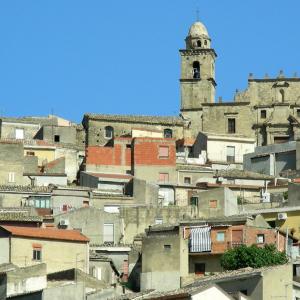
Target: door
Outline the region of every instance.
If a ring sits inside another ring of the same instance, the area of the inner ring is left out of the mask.
[[[204,275],[205,273],[205,263],[195,263],[195,274],[198,275]]]
[[[238,246],[242,244],[243,242],[243,230],[232,230],[232,246],[235,247],[233,246]]]

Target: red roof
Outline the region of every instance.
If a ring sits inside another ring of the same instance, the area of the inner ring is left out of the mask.
[[[14,236],[26,237],[30,237],[38,239],[44,239],[61,240],[70,241],[83,242],[87,242],[90,240],[89,239],[78,231],[76,230],[59,229],[41,228],[28,227],[10,226],[0,226],[3,228]]]
[[[197,139],[191,138],[182,138],[184,139],[177,140],[177,144],[183,146],[193,146],[195,144],[196,140]]]

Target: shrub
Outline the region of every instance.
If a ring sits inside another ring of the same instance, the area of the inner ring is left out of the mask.
[[[277,250],[274,244],[268,244],[261,248],[254,245],[250,246],[242,245],[238,247],[227,250],[221,257],[221,264],[224,269],[229,270],[234,270],[247,267],[258,268],[266,266],[277,265],[286,263],[288,260],[284,252],[281,252]]]

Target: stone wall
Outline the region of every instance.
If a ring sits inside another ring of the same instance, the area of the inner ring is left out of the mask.
[[[140,120],[135,120],[134,116],[127,116],[122,119],[118,116],[115,116],[115,120],[111,119],[93,119],[89,117],[84,117],[83,124],[85,128],[86,132],[86,138],[88,146],[100,145],[104,145],[110,140],[105,137],[105,127],[110,126],[114,128],[114,136],[117,137],[131,135],[131,130],[136,128],[141,129],[158,131],[162,131],[165,129],[172,129],[173,133],[173,137],[177,138],[181,138],[183,135],[183,121],[181,121],[182,124],[174,118],[174,122],[170,122],[168,123],[163,121],[164,118],[162,116],[162,121],[149,122],[143,121],[143,116],[138,116]],[[159,117],[156,118],[159,119]]]

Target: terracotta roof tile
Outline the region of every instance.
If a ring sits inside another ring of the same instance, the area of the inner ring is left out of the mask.
[[[78,231],[76,230],[59,229],[41,228],[26,227],[12,226],[0,226],[3,228],[14,236],[29,237],[40,239],[64,240],[66,241],[87,242],[89,241],[89,239]]]
[[[28,185],[29,186],[15,185],[0,185],[0,191],[17,192],[21,192],[42,193],[51,193],[53,189],[53,186],[37,186],[33,187]]]
[[[156,124],[178,126],[183,126],[185,121],[181,118],[176,116],[155,116],[133,115],[121,115],[99,114],[94,114],[88,113],[84,115],[84,117],[93,120],[101,120],[119,122],[124,122],[150,124]]]

